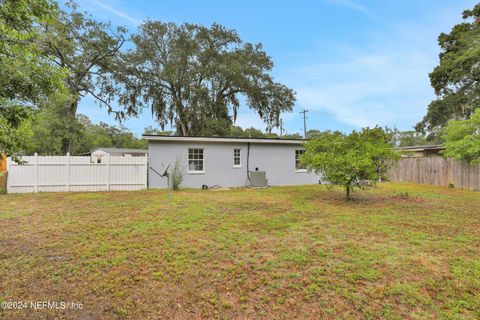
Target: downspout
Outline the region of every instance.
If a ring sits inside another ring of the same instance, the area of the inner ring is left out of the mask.
[[[250,148],[250,142],[247,142],[247,167],[246,165],[247,169],[247,181],[250,182],[249,171],[249,164]]]

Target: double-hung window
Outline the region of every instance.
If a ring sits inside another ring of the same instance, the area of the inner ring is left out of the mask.
[[[305,167],[301,164],[300,160],[301,156],[303,156],[305,152],[306,151],[302,149],[298,149],[296,150],[295,151],[295,170],[298,171],[305,171]]]
[[[204,171],[204,149],[198,148],[189,148],[188,151],[188,172],[191,173],[203,173]]]
[[[241,166],[241,149],[237,148],[233,149],[233,167],[238,168],[242,167]]]

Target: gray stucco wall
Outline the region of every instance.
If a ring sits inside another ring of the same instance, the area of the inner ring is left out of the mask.
[[[184,174],[182,187],[193,188],[200,188],[204,184],[210,186],[217,185],[223,187],[241,187],[248,184],[247,175],[247,154],[248,144],[244,142],[207,142],[149,141],[149,165],[162,174],[168,164],[171,169],[177,156],[181,157]],[[294,144],[278,144],[250,143],[250,152],[249,170],[254,172],[256,167],[260,171],[266,171],[269,186],[313,184],[319,184],[319,175],[295,171],[295,149],[302,149],[302,145]],[[204,148],[204,173],[187,173],[188,152],[188,148]],[[149,188],[166,188],[167,182],[165,178],[161,178],[151,170],[149,170]],[[233,165],[233,148],[241,148],[241,167],[236,169]]]

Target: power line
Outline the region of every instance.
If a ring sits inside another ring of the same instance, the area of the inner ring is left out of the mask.
[[[283,130],[283,121],[284,120],[280,119],[280,138],[282,138],[284,128]]]

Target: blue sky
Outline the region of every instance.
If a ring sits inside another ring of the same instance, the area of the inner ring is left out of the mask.
[[[273,74],[276,79],[294,89],[297,94],[297,102],[293,112],[282,115],[288,133],[303,132],[303,119],[299,112],[305,108],[309,110],[307,124],[308,129],[351,131],[365,126],[384,125],[409,131],[424,115],[427,107],[434,95],[429,83],[428,74],[438,62],[437,38],[440,32],[449,32],[453,25],[460,22],[462,11],[473,7],[477,1],[471,0],[359,0],[207,1],[103,0],[77,0],[81,7],[98,19],[111,21],[115,25],[123,25],[133,32],[145,18],[157,19],[166,22],[189,22],[209,25],[215,22],[236,30],[244,41],[262,43],[266,52],[271,56],[275,64]],[[114,118],[87,96],[80,104],[79,112],[87,115],[95,122],[101,121],[114,124]],[[237,124],[243,127],[253,126],[262,130],[266,127],[259,118],[244,105],[240,111]],[[155,124],[148,109],[138,118],[128,120],[123,123],[137,135],[141,134],[144,127]]]

